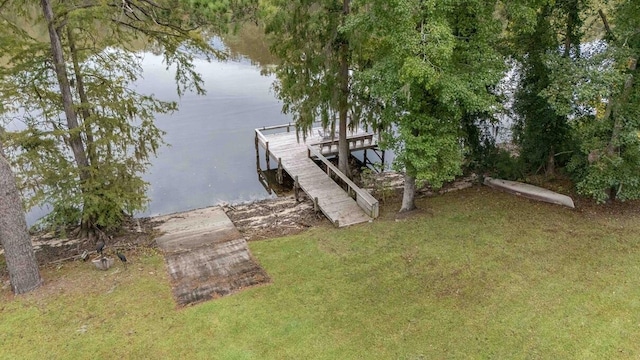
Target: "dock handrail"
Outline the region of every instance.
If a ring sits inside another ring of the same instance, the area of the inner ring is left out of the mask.
[[[293,123],[290,123],[286,124],[270,126],[266,126],[259,128],[254,129],[257,131],[267,131],[281,129],[287,128],[287,132],[289,132],[291,127],[295,128],[296,125]]]
[[[360,149],[373,148],[377,146],[378,142],[375,134],[370,132],[355,137],[351,137],[347,139],[349,145],[349,149],[359,147]],[[311,145],[315,145],[320,147],[320,152],[324,155],[329,155],[334,154],[338,152],[339,141],[338,137],[333,139],[330,139],[317,141],[310,144]]]
[[[379,214],[379,205],[377,200],[369,193],[359,187],[337,168],[312,145],[307,145],[309,158],[312,155],[322,162],[327,166],[327,170],[328,176],[332,172],[338,176],[347,186],[347,191],[349,195],[354,194],[356,202],[363,210],[367,215],[373,218],[377,218]]]
[[[287,133],[291,131],[291,128],[295,129],[295,124],[291,123],[286,124],[271,126],[267,126],[255,129],[256,137],[258,139],[262,142],[263,146],[269,142],[263,133],[263,131],[271,131],[275,130],[286,129]]]
[[[261,129],[255,129],[256,137],[256,139],[260,141],[263,146],[267,146],[266,145],[268,142],[267,138],[262,133],[260,130]]]

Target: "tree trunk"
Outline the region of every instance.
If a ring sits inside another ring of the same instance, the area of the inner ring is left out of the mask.
[[[2,144],[0,144],[0,243],[4,250],[4,254],[9,274],[12,291],[16,294],[26,293],[40,286],[42,282],[27,226],[22,203],[11,168],[2,151]]]
[[[63,106],[67,122],[68,129],[70,130],[70,144],[75,160],[80,171],[80,180],[83,181],[89,178],[88,167],[88,162],[82,139],[78,131],[72,131],[79,127],[78,123],[76,110],[75,110],[63,54],[63,50],[59,35],[56,30],[53,18],[53,13],[50,0],[41,0],[44,16],[47,22],[53,61],[55,71],[62,96]]]
[[[69,144],[78,168],[80,183],[80,189],[84,194],[90,175],[88,158],[81,135],[81,131],[75,130],[79,127],[77,114],[74,105],[68,74],[66,69],[62,44],[54,22],[54,16],[50,0],[41,0],[44,17],[47,23],[50,41],[52,58],[56,75],[62,98],[63,106],[69,132]],[[90,219],[83,219],[82,224],[82,231],[83,235],[87,235],[90,231],[93,221]]]
[[[340,47],[340,77],[341,91],[339,105],[339,134],[338,157],[338,169],[349,178],[352,178],[349,167],[349,161],[350,153],[347,138],[348,105],[349,91],[349,63],[348,54],[349,50],[347,41],[343,37]],[[349,0],[343,0],[343,24],[350,10]]]
[[[410,211],[416,209],[415,200],[416,184],[416,180],[414,176],[409,175],[409,173],[405,171],[404,180],[404,188],[401,208],[399,212],[403,212]]]
[[[610,100],[610,103],[607,108],[604,119],[606,121],[609,117],[613,116],[613,125],[612,134],[606,149],[606,154],[611,158],[615,157],[619,150],[619,137],[624,125],[620,116],[618,116],[617,111],[620,105],[628,101],[632,91],[634,83],[634,73],[637,67],[637,58],[630,58],[628,65],[628,69],[630,73],[624,84],[623,90],[619,98]],[[614,201],[616,197],[616,187],[612,187],[606,190],[608,197],[608,201]]]
[[[545,174],[548,178],[555,175],[555,150],[553,146],[552,146],[549,151],[547,159],[547,161],[545,169]]]
[[[75,73],[76,85],[81,104],[81,114],[87,141],[86,148],[88,156],[89,164],[95,166],[97,165],[97,159],[95,151],[95,145],[90,122],[91,113],[89,109],[90,104],[89,103],[84,86],[84,81],[78,59],[78,53],[76,47],[72,29],[67,26],[67,35],[69,43],[69,48],[72,60],[74,72]]]
[[[611,107],[607,109],[604,120],[608,120],[608,117],[613,116],[613,121],[614,121],[611,138],[607,147],[607,155],[611,156],[611,157],[615,155],[619,148],[617,144],[623,127],[622,120],[617,114],[616,111],[620,105],[628,101],[628,99],[632,91],[634,83],[634,78],[633,74],[637,67],[637,58],[630,58],[628,65],[628,69],[630,73],[624,84],[623,90],[619,98],[611,100]]]

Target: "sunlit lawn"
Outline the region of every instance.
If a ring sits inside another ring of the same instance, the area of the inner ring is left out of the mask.
[[[536,203],[483,188],[474,188],[418,202],[425,211],[398,222],[389,212],[375,222],[345,229],[319,228],[296,236],[251,243],[253,254],[270,275],[274,283],[191,307],[177,310],[172,298],[161,256],[150,252],[135,258],[127,271],[120,267],[100,273],[86,263],[68,263],[59,269],[45,269],[46,285],[35,293],[15,298],[4,289],[0,294],[0,359],[90,358],[209,359],[436,359],[440,358],[549,359],[640,358],[640,220],[630,215],[595,216],[551,205]]]

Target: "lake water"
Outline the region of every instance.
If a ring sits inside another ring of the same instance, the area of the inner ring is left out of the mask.
[[[171,213],[218,204],[222,202],[237,203],[257,200],[272,197],[258,181],[255,164],[254,129],[259,127],[289,123],[290,117],[281,113],[281,104],[270,89],[274,79],[270,76],[262,76],[259,67],[246,58],[236,60],[207,62],[203,60],[196,60],[196,67],[203,77],[207,94],[203,96],[189,93],[177,98],[173,72],[167,71],[161,57],[146,53],[143,64],[145,78],[136,85],[141,93],[153,93],[160,99],[178,101],[179,110],[171,114],[158,114],[156,125],[166,132],[165,141],[171,146],[161,148],[156,158],[151,159],[152,165],[143,177],[150,184],[148,195],[151,200],[147,211],[136,215],[145,216]],[[46,213],[48,209],[33,209],[27,216],[28,223],[32,224]]]
[[[213,62],[197,61],[197,69],[202,74],[207,92],[205,97],[190,93],[179,99],[179,111],[169,115],[158,115],[157,126],[167,132],[165,139],[172,146],[162,148],[144,178],[150,183],[149,196],[151,200],[148,211],[139,215],[152,215],[169,213],[218,204],[222,202],[236,203],[263,199],[270,196],[258,181],[255,166],[254,129],[263,126],[288,123],[291,118],[281,113],[281,104],[270,89],[274,78],[260,75],[260,69],[246,60],[241,61]],[[140,83],[139,89],[144,92],[153,92],[161,99],[173,98],[177,100],[171,72],[167,72],[159,57],[151,56],[145,60],[145,81]]]

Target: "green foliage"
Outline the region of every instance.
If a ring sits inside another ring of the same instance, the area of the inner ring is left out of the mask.
[[[83,134],[90,156],[89,179],[83,183],[79,182],[78,168],[66,146],[66,140],[70,133],[58,115],[62,110],[56,92],[41,91],[50,86],[50,81],[55,77],[47,67],[41,73],[22,72],[6,78],[3,95],[11,103],[21,107],[15,111],[24,111],[21,120],[28,129],[18,133],[7,133],[7,145],[12,149],[10,153],[18,172],[19,184],[27,198],[27,206],[51,204],[55,212],[48,219],[57,223],[62,220],[70,221],[69,225],[77,225],[75,217],[69,218],[65,213],[56,214],[57,210],[72,207],[82,210],[82,220],[101,227],[116,227],[126,214],[131,214],[144,209],[147,199],[145,195],[147,184],[139,176],[148,166],[148,160],[162,144],[162,132],[152,123],[155,113],[173,111],[176,107],[175,103],[161,101],[131,90],[132,84],[141,74],[140,59],[124,51],[111,50],[88,59],[82,68],[88,102],[82,105],[90,108],[91,116],[85,119],[79,131]]]
[[[522,180],[526,173],[524,164],[521,157],[512,155],[508,150],[502,149],[496,147],[487,150],[483,157],[481,165],[484,172],[498,178],[510,180]]]
[[[133,85],[142,75],[142,56],[135,44],[145,43],[163,55],[167,69],[174,69],[177,94],[189,91],[204,93],[201,76],[195,71],[193,60],[195,56],[209,58],[223,55],[210,46],[199,26],[210,25],[208,30],[219,31],[227,26],[231,9],[241,5],[236,2],[205,2],[216,6],[206,11],[196,9],[196,2],[168,2],[126,1],[115,5],[99,2],[79,6],[66,2],[56,3],[53,21],[61,23],[56,29],[61,40],[73,97],[73,107],[77,113],[79,126],[73,129],[65,117],[48,37],[30,35],[37,29],[46,27],[41,10],[28,7],[13,17],[0,17],[5,26],[0,29],[0,48],[8,63],[0,71],[0,96],[5,104],[2,115],[2,123],[19,122],[20,132],[7,133],[5,141],[28,207],[46,204],[53,206],[53,213],[45,219],[55,225],[76,225],[81,222],[89,227],[112,228],[119,226],[124,217],[144,209],[148,201],[146,195],[147,185],[140,176],[148,167],[150,159],[163,144],[163,132],[154,125],[154,114],[175,112],[177,103],[162,101],[153,95],[138,93]],[[69,140],[78,136],[89,165],[85,168],[72,155]],[[2,4],[12,9],[19,9],[23,2],[14,0]]]
[[[547,171],[553,171],[556,164],[563,165],[561,159],[556,159],[556,154],[570,151],[570,127],[566,113],[553,106],[549,98],[543,95],[551,86],[560,86],[559,78],[551,76],[553,66],[546,61],[548,55],[568,65],[580,58],[580,36],[582,0],[567,0],[555,3],[535,4],[539,6],[535,22],[530,27],[522,25],[528,31],[518,30],[512,39],[515,57],[521,63],[520,72],[520,80],[514,106],[517,116],[517,122],[515,130],[515,139],[520,147],[522,160],[529,172],[536,172],[547,166]],[[518,18],[518,21],[528,22],[531,20]],[[564,32],[564,39],[558,34]]]
[[[580,193],[602,202],[615,198],[623,200],[639,198],[640,165],[638,153],[640,147],[638,135],[640,112],[638,105],[637,67],[639,36],[637,30],[637,21],[640,10],[629,1],[612,1],[604,7],[582,0],[567,0],[558,2],[539,1],[506,7],[506,13],[512,15],[510,25],[513,47],[512,52],[522,65],[522,75],[515,108],[520,117],[516,133],[521,149],[521,155],[530,172],[545,166],[552,155],[558,164],[565,165],[572,176]],[[608,22],[611,27],[602,26],[606,31],[604,38],[580,49],[584,20],[601,9],[605,10],[590,22]],[[522,6],[535,10],[535,23],[530,11],[523,11]],[[509,12],[517,8],[526,17]]]
[[[511,180],[519,180],[523,179],[526,172],[524,164],[521,157],[513,154],[508,150],[497,145],[494,138],[480,131],[477,124],[484,124],[483,116],[467,116],[463,125],[463,129],[467,136],[465,143],[465,170],[494,177]]]
[[[550,70],[553,81],[547,89],[541,93],[547,99],[557,112],[572,117],[571,130],[577,147],[568,166],[580,193],[602,202],[613,199],[627,200],[640,198],[640,114],[637,61],[640,54],[640,37],[637,32],[637,21],[640,10],[627,2],[616,2],[610,19],[612,32],[607,33],[604,40],[592,45],[593,49],[582,58],[571,61],[554,56],[548,56],[545,62]]]
[[[281,60],[275,71],[277,80],[274,88],[279,99],[283,101],[283,111],[292,115],[298,129],[304,133],[312,127],[314,122],[320,121],[324,127],[334,128],[338,122],[338,114],[346,106],[351,127],[355,126],[366,117],[366,109],[349,93],[343,93],[340,67],[346,46],[347,58],[352,59],[352,52],[357,51],[354,34],[341,24],[347,21],[347,16],[343,12],[343,2],[331,0],[305,1],[299,0],[275,0],[269,2],[270,6],[265,8],[266,32],[272,42],[271,51]],[[357,64],[351,62],[350,69],[357,70]]]
[[[397,138],[391,140],[396,157],[396,164],[397,170],[404,170],[410,173],[420,183],[427,182],[433,189],[438,189],[446,182],[453,180],[455,176],[461,174],[462,162],[462,150],[459,143],[458,130],[456,126],[421,114],[416,116],[406,115],[398,127]]]
[[[612,195],[609,191],[613,191],[615,198],[623,201],[627,200],[640,199],[640,182],[637,171],[640,164],[640,144],[632,151],[625,151],[623,157],[609,158],[605,158],[600,160],[597,165],[589,166],[584,166],[584,171],[577,184],[577,190],[582,194],[593,198],[599,202],[604,202],[610,199]],[[631,167],[627,164],[635,164]]]
[[[376,100],[379,111],[378,127],[393,130],[385,137],[383,145],[392,148],[396,155],[396,166],[406,171],[420,181],[427,181],[435,189],[461,172],[463,150],[460,144],[462,123],[465,114],[488,112],[497,105],[497,98],[487,89],[496,85],[505,67],[501,55],[495,50],[501,24],[492,16],[497,3],[490,1],[476,1],[426,2],[406,0],[391,1],[374,1],[352,21],[358,32],[371,38],[361,42],[375,50],[362,53],[370,57],[360,60],[369,65],[355,75],[358,92]]]

